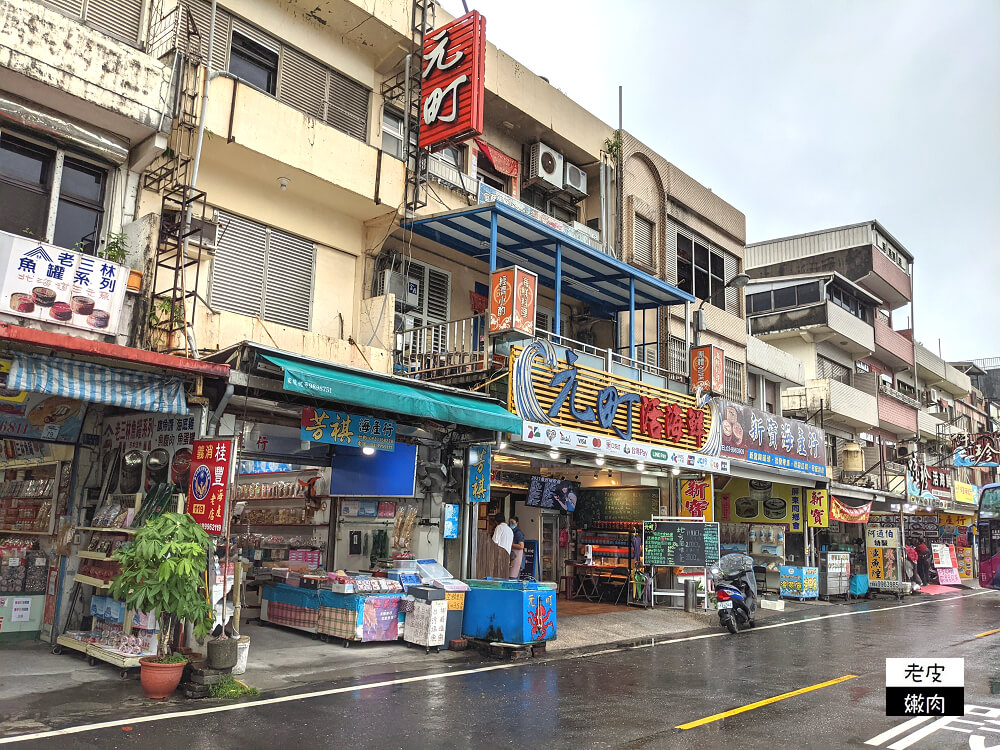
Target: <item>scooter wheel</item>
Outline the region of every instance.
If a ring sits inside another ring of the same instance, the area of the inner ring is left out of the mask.
[[[726,623],[727,628],[731,634],[737,634],[739,631],[739,627],[737,622],[735,618],[730,618]]]
[[[755,627],[756,623],[755,620],[749,620],[748,622],[748,626],[751,628]]]

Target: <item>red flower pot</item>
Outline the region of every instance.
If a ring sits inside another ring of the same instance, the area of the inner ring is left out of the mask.
[[[144,657],[139,660],[141,669],[140,674],[141,685],[144,693],[148,698],[161,699],[171,696],[179,685],[186,662],[163,664],[155,661],[155,657]]]

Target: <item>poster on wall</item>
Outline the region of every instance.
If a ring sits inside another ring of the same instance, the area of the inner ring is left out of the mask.
[[[76,442],[82,426],[86,406],[84,402],[63,397],[18,390],[11,391],[6,388],[7,379],[11,366],[11,360],[0,358],[0,437],[29,439],[57,442]]]
[[[225,524],[226,502],[233,448],[233,440],[222,440],[194,441],[192,449],[193,459],[186,510],[209,534],[223,534]]]
[[[805,525],[803,511],[804,490],[798,487],[761,480],[749,480],[729,477],[728,481],[718,480],[715,493],[716,519],[723,522],[764,523],[780,523],[787,524],[790,532],[797,533],[802,531]]]
[[[714,522],[713,483],[713,475],[709,474],[702,479],[698,478],[683,479],[680,481],[679,506],[679,515],[683,517],[702,518],[707,522]]]
[[[105,419],[101,437],[102,472],[114,471],[108,486],[111,494],[131,494],[148,491],[155,482],[171,482],[182,488],[188,487],[192,461],[192,446],[195,434],[195,417],[159,416],[140,414]]]
[[[869,583],[875,585],[881,582],[899,582],[899,572],[898,549],[900,532],[898,528],[879,527],[877,528],[868,528],[866,534],[866,548],[867,554]]]

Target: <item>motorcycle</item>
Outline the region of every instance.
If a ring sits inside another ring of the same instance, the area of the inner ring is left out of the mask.
[[[755,623],[754,616],[757,606],[757,594],[756,581],[753,571],[753,560],[750,556],[739,553],[723,555],[718,562],[709,569],[716,591],[720,624],[727,628],[732,635],[738,633],[741,627],[753,627]]]

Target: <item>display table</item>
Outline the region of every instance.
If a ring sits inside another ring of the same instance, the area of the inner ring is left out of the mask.
[[[338,593],[326,590],[314,592],[319,595],[319,611],[318,632],[325,637],[333,636],[343,639],[346,644],[353,641],[370,642],[397,641],[401,634],[404,615],[399,605],[404,595],[400,593]]]
[[[281,583],[275,583],[262,587],[260,622],[268,622],[314,634],[318,632],[319,598],[317,590],[309,590]]]
[[[473,579],[468,581],[469,589],[466,595],[462,633],[468,637],[495,642],[518,644],[528,644],[556,639],[556,616],[557,584],[509,580]]]

